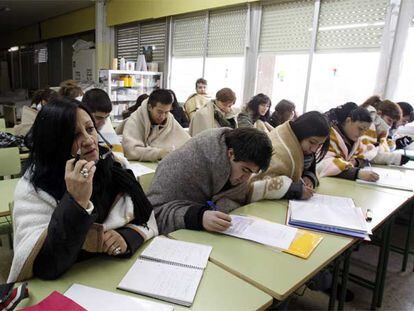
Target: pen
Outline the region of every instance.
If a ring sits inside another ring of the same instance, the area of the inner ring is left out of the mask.
[[[211,201],[207,201],[207,205],[214,211],[218,211],[218,207]]]

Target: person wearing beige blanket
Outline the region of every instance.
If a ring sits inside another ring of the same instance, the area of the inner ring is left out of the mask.
[[[173,97],[169,91],[164,89],[153,91],[148,99],[143,101],[142,105],[129,117],[125,124],[122,143],[125,155],[129,160],[133,160],[154,162],[162,159],[170,152],[182,146],[190,137],[186,131],[181,126],[170,112],[172,108]]]
[[[196,82],[196,93],[190,95],[184,104],[184,109],[189,121],[192,119],[196,111],[205,106],[206,103],[211,100],[207,93],[207,82],[204,78],[199,78]]]
[[[43,107],[35,121],[30,138],[31,153],[28,162],[28,169],[18,183],[15,191],[13,215],[14,243],[14,256],[8,282],[22,281],[33,276],[45,279],[56,279],[78,261],[104,253],[110,256],[129,257],[147,240],[158,234],[153,210],[142,189],[131,171],[126,171],[106,148],[98,146],[97,132],[91,115],[82,103],[68,98],[54,99]]]
[[[315,111],[311,111],[304,114],[294,121],[287,121],[270,132],[269,136],[272,142],[273,150],[271,163],[268,170],[264,172],[252,177],[250,187],[250,201],[253,202],[264,199],[307,199],[311,197],[313,193],[313,189],[318,186],[319,182],[315,171],[316,165],[325,155],[329,146],[329,124],[326,117],[320,113]]]
[[[191,136],[194,136],[203,131],[207,129],[217,128],[224,127],[237,128],[237,119],[236,121],[237,114],[236,110],[232,108],[236,100],[235,94],[231,89],[227,88],[223,88],[216,93],[216,99],[210,101],[203,107],[196,112],[191,120],[189,130]]]

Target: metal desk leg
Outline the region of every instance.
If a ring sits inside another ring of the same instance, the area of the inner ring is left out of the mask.
[[[404,250],[403,257],[402,269],[400,270],[403,272],[405,272],[407,267],[408,259],[410,252],[410,246],[411,240],[412,230],[414,223],[414,206],[412,205],[410,205],[409,221],[408,224],[407,233]]]
[[[379,284],[379,293],[377,303],[377,307],[380,308],[382,304],[383,297],[387,272],[388,262],[389,257],[390,249],[391,236],[395,218],[395,216],[393,216],[389,221],[387,224],[386,231],[384,237],[384,256],[382,272],[381,277]]]
[[[328,310],[334,310],[336,300],[339,276],[340,265],[341,265],[342,260],[341,256],[339,256],[335,259],[334,263],[334,267],[332,277],[332,286],[330,295],[329,300]]]
[[[347,250],[345,256],[343,266],[342,274],[341,289],[341,293],[340,298],[338,304],[338,310],[344,310],[344,305],[346,296],[347,288],[348,276],[349,274],[350,260],[353,250],[352,246],[351,248]]]

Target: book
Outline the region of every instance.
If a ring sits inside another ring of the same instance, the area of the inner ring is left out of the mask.
[[[289,205],[287,219],[288,224],[299,227],[323,231],[351,236],[366,239],[371,232],[369,231],[361,208],[355,206],[353,200],[349,198],[316,194],[308,200],[290,200]]]
[[[124,290],[152,297],[174,303],[186,306],[191,306],[194,300],[198,286],[201,281],[212,247],[205,245],[174,240],[161,237],[155,237],[132,266],[119,284],[117,288]]]
[[[412,181],[411,181],[413,176],[408,174],[410,172],[403,170],[399,170],[394,168],[372,167],[370,168],[366,168],[373,171],[379,175],[379,179],[375,182],[365,181],[366,180],[357,179],[358,183],[375,185],[383,187],[401,190],[412,191],[414,190],[414,185]]]
[[[272,247],[302,258],[307,259],[322,239],[322,236],[317,234],[280,224],[254,217],[235,215],[231,215],[232,220],[232,224],[230,228],[222,232],[224,234],[252,241]]]
[[[150,301],[135,297],[123,295],[87,286],[79,284],[74,284],[63,294],[87,310],[92,311],[96,310],[97,311],[128,310],[137,310],[148,311],[152,310],[163,311],[172,311],[174,307],[156,302]]]

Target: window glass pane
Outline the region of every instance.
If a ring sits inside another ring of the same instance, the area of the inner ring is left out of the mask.
[[[410,27],[407,37],[406,45],[404,51],[401,65],[401,69],[398,82],[394,96],[394,101],[406,101],[413,105],[414,103],[414,89],[413,85],[414,77],[414,27]]]
[[[377,50],[372,52],[322,53],[314,54],[308,101],[306,111],[315,110],[326,111],[333,107],[343,104],[350,101],[360,104],[366,99],[373,94],[375,85],[380,53]]]
[[[297,54],[275,55],[264,54],[259,56],[256,93],[263,93],[272,98],[272,111],[279,100],[286,99],[292,101],[296,106],[296,110],[302,113],[304,96],[306,85],[306,78],[308,62],[308,54]]]
[[[205,78],[208,83],[208,87],[207,92],[214,98],[217,91],[223,88],[227,87],[232,89],[236,94],[236,107],[240,107],[242,104],[242,88],[244,68],[244,57],[208,57],[206,60],[205,74]]]
[[[170,87],[176,94],[177,98],[180,103],[184,103],[190,95],[195,92],[195,84],[196,80],[202,76],[202,71],[203,61],[202,57],[192,58],[175,58],[173,57],[171,61],[171,74]]]

